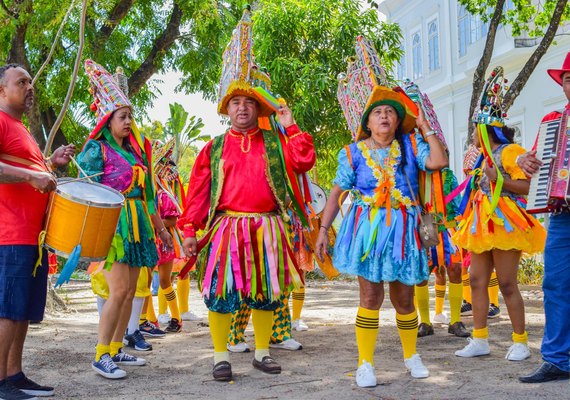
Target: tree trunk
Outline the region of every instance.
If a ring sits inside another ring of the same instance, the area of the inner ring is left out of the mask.
[[[93,41],[92,57],[97,60],[98,60],[105,48],[106,43],[113,32],[123,19],[127,15],[135,0],[120,0],[110,12],[105,23],[99,30]]]
[[[502,17],[505,0],[498,0],[492,17],[489,25],[489,29],[486,40],[484,50],[474,74],[473,81],[473,88],[468,117],[468,143],[471,143],[473,138],[474,128],[471,120],[479,101],[485,82],[485,75],[493,53],[495,40],[497,29]]]
[[[555,8],[548,28],[539,44],[511,85],[503,100],[504,110],[507,111],[511,106],[522,90],[539,62],[550,46],[555,36],[557,31],[568,0],[558,0]]]

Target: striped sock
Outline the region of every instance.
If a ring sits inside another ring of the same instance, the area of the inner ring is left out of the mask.
[[[480,339],[488,339],[489,333],[487,325],[486,327],[478,329],[473,328],[472,334],[473,338]]]
[[[494,304],[496,306],[500,305],[499,304],[499,285],[497,276],[495,271],[493,271],[492,275],[491,275],[488,287],[488,291],[490,303]]]
[[[177,296],[179,312],[183,314],[189,311],[188,303],[190,290],[190,277],[188,276],[184,279],[177,279]]]
[[[304,303],[305,297],[305,288],[299,288],[301,289],[296,289],[292,291],[292,320],[296,320],[300,319],[301,314]]]
[[[461,315],[462,293],[462,283],[453,283],[449,282],[449,291],[448,295],[450,310],[450,325],[461,320]]]
[[[435,284],[435,291],[436,295],[435,302],[435,313],[438,314],[442,314],[443,312],[444,305],[444,301],[446,290],[446,285],[441,285]],[[422,321],[423,323],[423,318]]]
[[[400,314],[396,312],[396,320],[399,334],[403,350],[404,360],[409,358],[416,353],[416,349],[418,326],[418,322],[417,313],[415,309],[413,312],[405,315]]]
[[[171,313],[171,318],[175,318],[176,319],[180,322],[181,321],[180,314],[178,307],[178,301],[177,303],[176,293],[173,288],[174,287],[170,286],[162,291],[166,300]]]
[[[355,328],[356,338],[359,355],[358,366],[360,366],[364,360],[372,365],[374,365],[374,355],[379,327],[379,310],[372,310],[361,307],[359,307],[357,312]]]
[[[463,300],[464,300],[468,303],[472,304],[472,298],[471,293],[470,282],[469,273],[467,272],[464,274],[462,274],[463,294]]]
[[[417,310],[419,313],[421,318],[421,322],[431,325],[429,307],[429,289],[427,284],[423,286],[415,286],[415,296],[417,303]]]

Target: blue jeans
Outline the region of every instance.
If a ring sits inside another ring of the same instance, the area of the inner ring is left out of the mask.
[[[569,361],[570,357],[570,299],[568,294],[570,289],[570,212],[551,216],[548,228],[544,257],[545,258],[543,288],[544,295],[545,325],[541,351],[543,359],[564,371],[570,371]]]

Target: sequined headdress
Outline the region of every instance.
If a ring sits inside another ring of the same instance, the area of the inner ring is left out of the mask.
[[[127,96],[120,87],[116,79],[102,66],[89,59],[85,61],[85,70],[89,78],[90,82],[89,92],[93,95],[94,101],[91,105],[91,110],[95,112],[97,125],[96,129],[100,128],[106,121],[112,113],[118,109],[125,107],[133,108]]]
[[[474,122],[478,124],[484,124],[499,127],[504,126],[507,115],[506,111],[504,109],[503,98],[509,87],[506,85],[508,81],[504,77],[504,72],[503,67],[499,66],[492,71],[485,84],[481,97],[479,107],[474,118]]]
[[[385,70],[381,65],[379,56],[372,42],[361,36],[357,36],[355,47],[356,54],[348,60],[347,73],[339,73],[338,78],[339,82],[337,92],[337,98],[341,107],[354,141],[358,141],[366,134],[362,128],[363,120],[371,106],[383,101],[400,104],[404,111],[402,123],[405,131],[410,132],[415,125],[415,117],[402,97],[406,95],[391,89]]]
[[[244,11],[240,21],[232,33],[232,37],[223,54],[223,64],[218,96],[218,113],[227,115],[227,104],[232,97],[242,95],[255,98],[260,104],[259,117],[265,117],[271,115],[274,111],[265,102],[259,101],[259,97],[258,93],[254,91],[254,87],[261,87],[269,92],[271,83],[268,74],[260,70],[255,62],[253,51],[251,12],[248,5]]]

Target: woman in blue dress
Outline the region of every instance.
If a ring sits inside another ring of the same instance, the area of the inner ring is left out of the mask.
[[[360,140],[342,149],[338,157],[338,167],[332,190],[322,217],[322,222],[316,247],[317,256],[321,258],[326,251],[327,232],[339,209],[339,200],[344,191],[352,193],[352,204],[341,225],[334,249],[333,264],[341,272],[358,276],[360,291],[360,305],[356,319],[356,336],[359,358],[356,380],[360,387],[376,386],[373,358],[379,323],[379,311],[384,298],[384,282],[388,282],[391,302],[396,310],[398,329],[403,349],[405,365],[414,378],[424,378],[430,375],[416,351],[417,330],[418,324],[414,301],[414,285],[428,279],[428,264],[426,252],[421,245],[418,234],[419,216],[413,200],[418,197],[418,170],[435,170],[448,166],[448,161],[444,148],[420,110],[417,119],[412,109],[418,109],[405,94],[378,85],[372,93],[362,116]],[[423,135],[413,129],[417,126]]]

